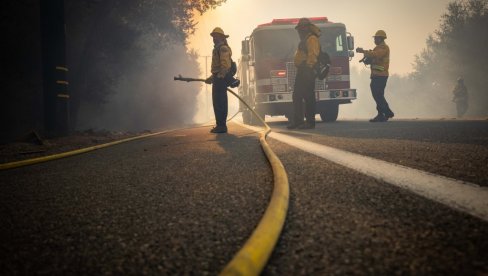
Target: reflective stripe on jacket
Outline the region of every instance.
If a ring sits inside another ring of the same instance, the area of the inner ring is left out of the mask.
[[[223,43],[216,45],[215,44],[212,54],[211,72],[219,78],[224,78],[228,71],[230,70],[231,66],[231,59],[232,53],[231,49],[227,44]]]
[[[372,50],[366,50],[363,54],[367,57],[372,58],[371,69],[371,76],[389,76],[389,71],[390,51],[388,46],[384,41],[378,45]]]

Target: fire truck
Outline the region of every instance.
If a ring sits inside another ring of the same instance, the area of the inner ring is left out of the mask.
[[[284,115],[290,120],[293,116],[292,96],[296,73],[296,68],[293,62],[294,55],[299,43],[299,37],[295,28],[300,18],[291,18],[289,19],[275,19],[271,22],[259,25],[253,31],[251,35],[243,40],[238,72],[241,82],[239,93],[264,120],[265,115],[277,116]],[[349,63],[354,54],[354,37],[346,31],[345,25],[341,23],[335,23],[328,21],[327,17],[308,18],[322,31],[319,40],[323,51],[327,52],[331,58],[331,63],[328,77],[323,80],[316,79],[315,87],[316,103],[316,111],[324,122],[335,122],[338,116],[339,105],[349,103],[356,98],[356,89],[350,89],[350,76]],[[243,115],[243,121],[247,124],[252,124],[256,122],[251,113],[242,103],[239,108]]]

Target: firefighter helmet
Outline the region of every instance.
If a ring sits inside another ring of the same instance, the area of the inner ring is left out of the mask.
[[[211,34],[209,35],[214,36],[215,34],[219,34],[227,38],[230,36],[228,35],[226,35],[222,29],[223,28],[217,27],[211,32]]]
[[[296,29],[301,29],[309,26],[312,25],[311,21],[307,18],[300,18],[298,23],[295,28]]]
[[[382,37],[386,39],[387,37],[386,32],[383,30],[379,30],[375,33],[374,37]]]

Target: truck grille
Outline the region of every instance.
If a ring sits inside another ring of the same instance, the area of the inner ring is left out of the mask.
[[[294,86],[296,75],[296,68],[293,62],[287,62],[286,65],[288,82],[288,86],[290,91],[294,90]],[[326,84],[326,79],[322,80],[320,80],[316,79],[315,84],[315,90],[318,91],[325,91],[327,87]]]

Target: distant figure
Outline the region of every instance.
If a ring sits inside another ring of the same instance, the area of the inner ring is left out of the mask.
[[[456,86],[454,87],[453,94],[453,99],[452,101],[456,103],[457,111],[457,116],[458,118],[462,118],[466,112],[468,108],[468,92],[466,87],[464,84],[464,80],[462,77],[458,78]]]
[[[214,112],[216,120],[216,126],[210,130],[211,133],[227,133],[227,128],[226,123],[228,112],[227,82],[226,78],[231,69],[232,58],[231,60],[232,52],[227,42],[228,37],[221,28],[217,27],[209,34],[213,37],[214,47],[212,54],[211,71],[212,75],[205,80],[206,84],[212,84],[212,97]]]
[[[377,116],[370,120],[370,122],[385,122],[394,117],[394,115],[387,102],[384,95],[389,72],[390,51],[389,47],[384,41],[387,37],[385,31],[379,29],[374,36],[374,42],[376,46],[373,50],[365,50],[362,48],[357,48],[355,52],[363,53],[365,58],[368,59],[371,66],[371,81],[370,86],[375,103],[376,101]]]
[[[320,29],[316,26],[307,18],[301,18],[295,28],[299,34],[300,40],[294,59],[294,63],[297,69],[293,93],[293,110],[294,114],[292,122],[287,128],[292,129],[298,128],[303,129],[311,129],[315,128],[315,107],[316,103],[314,89],[315,91],[315,80],[316,76],[314,70],[314,66],[316,65],[320,51],[320,42],[319,44]],[[305,114],[306,122],[304,123],[303,101],[305,101]]]

